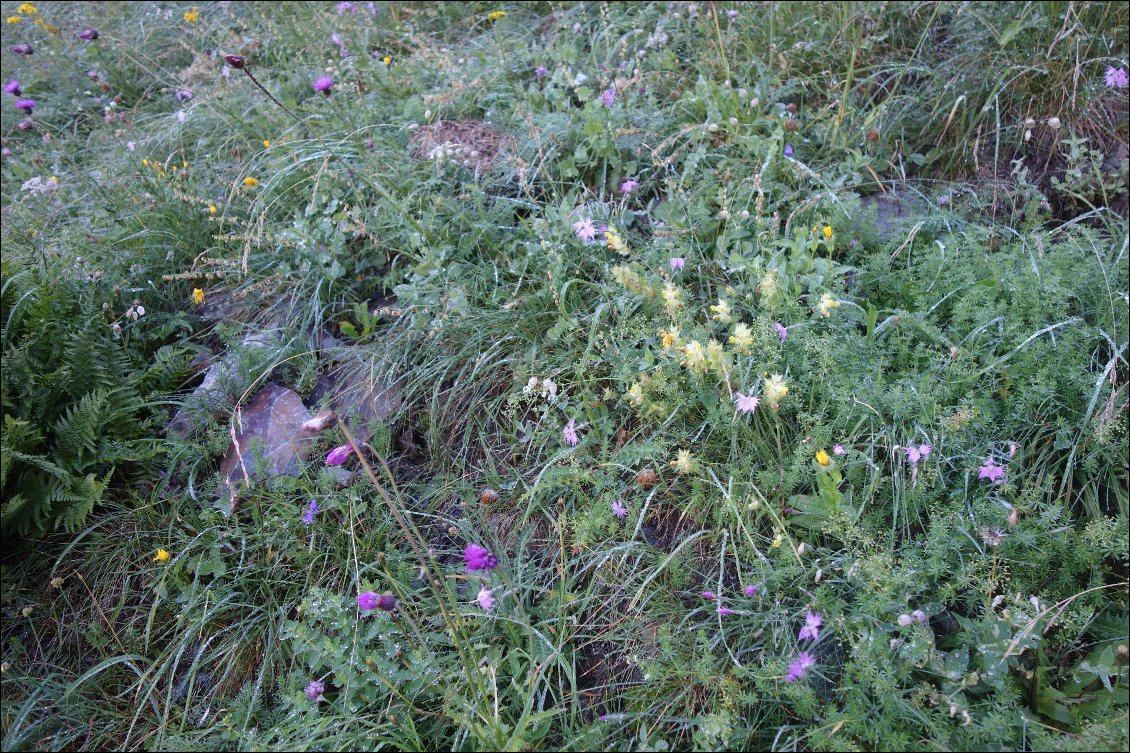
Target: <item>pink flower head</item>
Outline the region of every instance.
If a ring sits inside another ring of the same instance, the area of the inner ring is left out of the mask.
[[[758,406],[761,398],[751,395],[745,395],[739,392],[735,392],[737,411],[743,413],[753,413]]]
[[[788,673],[785,681],[790,683],[805,677],[806,670],[816,664],[815,659],[809,654],[805,652],[799,652],[796,658],[789,666]]]
[[[913,465],[917,465],[921,458],[921,454],[918,448],[913,446],[905,447],[905,451],[908,461]]]
[[[846,454],[846,450],[842,444],[836,443],[833,447],[833,454],[837,456],[843,456]]]
[[[734,9],[729,9],[726,13],[728,20],[732,21],[736,19],[739,14],[738,10]]]
[[[779,322],[775,322],[773,326],[779,337],[781,343],[784,343],[788,335],[788,329]]]
[[[176,114],[178,121],[182,123],[185,122],[187,115],[184,110],[179,110]]]
[[[344,464],[353,451],[351,445],[344,445],[333,448],[326,458],[326,465],[331,466],[336,466]]]
[[[18,55],[27,56],[34,54],[34,49],[31,45],[25,44],[18,44],[11,48],[12,52]]]
[[[346,1],[338,2],[335,7],[338,16],[344,13],[349,12],[353,14],[357,13],[354,3]]]
[[[626,518],[628,514],[628,510],[625,504],[621,500],[617,499],[611,503],[611,511],[618,519],[622,520]]]
[[[575,446],[580,442],[576,430],[575,419],[571,419],[562,431],[564,440],[569,446]]]
[[[31,99],[22,99],[24,100],[19,100],[14,104],[17,108],[30,114],[37,105],[36,101]]]
[[[193,94],[190,90],[184,89],[176,89],[174,92],[174,97],[178,102],[182,102],[193,98]]]
[[[492,590],[484,586],[480,590],[475,600],[483,611],[488,612],[492,610],[495,602],[494,602]]]
[[[671,257],[669,260],[669,265],[672,272],[685,270],[685,257]]]
[[[629,195],[636,190],[639,184],[638,180],[634,178],[629,178],[622,182],[620,186],[620,192],[625,195]]]
[[[465,548],[464,555],[467,572],[482,571],[486,572],[496,567],[498,563],[496,558],[492,555],[490,551],[477,545],[471,544]]]
[[[800,630],[798,636],[799,641],[807,639],[817,640],[819,636],[819,629],[822,624],[822,615],[815,612],[807,612],[805,624]]]
[[[978,479],[989,479],[993,484],[1003,482],[1006,474],[1005,468],[997,465],[991,459],[984,461],[982,466],[978,469]]]
[[[19,96],[22,92],[20,80],[14,79],[6,83],[3,89],[4,93]]]
[[[1107,88],[1127,88],[1130,84],[1130,76],[1125,69],[1111,66],[1106,69],[1104,76],[1104,81]]]
[[[358,595],[356,600],[359,608],[363,611],[371,611],[377,608],[378,604],[378,595],[372,591],[366,591]]]
[[[926,459],[931,455],[932,451],[932,444],[924,443],[919,445],[917,449],[922,459]]]
[[[595,239],[597,231],[591,218],[584,218],[579,220],[572,225],[575,235],[587,243]]]
[[[723,606],[719,606],[716,610],[718,614],[723,616],[727,615],[732,614],[734,610]]]
[[[744,587],[743,592],[748,596],[752,596],[756,594],[758,589],[757,585],[749,584]]]
[[[535,76],[540,79],[544,78],[547,74],[547,69],[543,66],[537,66],[535,69]]]
[[[100,34],[96,29],[89,27],[79,32],[77,36],[86,41],[93,41],[99,38]]]
[[[126,144],[127,151],[134,152],[136,146],[136,142],[132,141],[127,141]]]
[[[612,107],[615,101],[615,91],[611,88],[603,91],[601,98],[602,102],[605,107]]]
[[[312,680],[305,688],[305,694],[308,699],[316,702],[324,700],[325,682],[317,680]]]
[[[332,78],[328,76],[322,76],[317,78],[313,85],[314,91],[323,93],[327,96],[330,95],[334,82]]]
[[[395,597],[390,593],[385,593],[377,596],[376,607],[386,612],[391,612],[396,609],[397,601]]]
[[[717,596],[714,592],[707,590],[701,592],[702,598],[709,600],[713,600],[717,598]]]

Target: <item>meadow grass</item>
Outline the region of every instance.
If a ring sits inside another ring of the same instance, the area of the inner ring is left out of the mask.
[[[656,3],[3,4],[2,80],[20,83],[3,101],[3,538],[3,749],[433,749],[1116,750],[1128,736],[1127,191],[1127,6],[1119,3]],[[294,388],[313,410],[327,372],[359,385],[394,386],[395,410],[362,434],[334,422],[297,473],[231,491],[218,477],[239,413],[267,381]],[[192,395],[203,355],[229,359],[235,370],[206,401]],[[369,591],[396,599],[391,612],[358,604]],[[470,544],[490,550],[498,566],[478,569]],[[325,458],[346,445],[348,481]],[[188,429],[168,430],[179,409]]]

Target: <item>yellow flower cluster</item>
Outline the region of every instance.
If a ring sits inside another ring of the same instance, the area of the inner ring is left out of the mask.
[[[183,176],[187,173],[188,165],[187,161],[182,161],[181,165],[174,164],[168,167],[161,163],[156,161],[151,161],[147,159],[141,161],[142,166],[150,168],[159,177],[163,178],[167,176]]]
[[[246,188],[250,188],[257,187],[259,183],[258,179],[249,176],[243,179],[243,184]]]
[[[729,343],[733,345],[738,352],[744,355],[748,355],[751,351],[753,342],[752,333],[748,326],[744,323],[739,323],[734,326],[733,334],[729,339]]]
[[[198,287],[193,290],[192,296],[193,302],[197,305],[203,305],[205,298],[204,291]]]
[[[38,12],[36,7],[31,3],[25,2],[18,6],[17,13],[25,15],[34,15]]]
[[[199,13],[196,7],[194,7],[189,11],[184,12],[183,16],[184,20],[191,23],[195,23],[199,18]]]
[[[788,394],[788,387],[783,376],[775,374],[766,380],[762,389],[762,395],[769,403],[774,410],[778,410],[780,401]]]
[[[821,298],[815,309],[822,317],[829,317],[832,310],[840,307],[842,304],[829,293],[824,293]]]
[[[487,16],[488,20],[492,21],[496,21],[502,19],[507,15],[506,11],[500,10],[496,10],[491,12]]]

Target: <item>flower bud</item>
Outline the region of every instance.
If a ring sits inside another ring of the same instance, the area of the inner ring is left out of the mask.
[[[246,69],[246,61],[243,56],[234,54],[229,54],[224,56],[225,61],[233,68],[240,70]]]

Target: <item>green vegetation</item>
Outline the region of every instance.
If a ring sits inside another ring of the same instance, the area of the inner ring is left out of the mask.
[[[1128,444],[1127,6],[1123,3],[207,3],[4,4],[2,133],[2,627],[3,749],[912,750],[1122,750],[1128,736]],[[293,390],[312,414],[331,404],[348,419],[374,390],[387,398],[380,409],[303,434],[304,457],[274,478],[252,452],[228,448],[246,430],[265,385]]]

